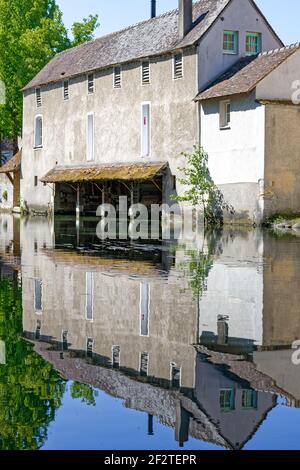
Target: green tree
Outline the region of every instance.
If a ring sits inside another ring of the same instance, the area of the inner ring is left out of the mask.
[[[81,402],[86,404],[90,406],[95,406],[96,404],[94,393],[92,386],[78,382],[73,382],[71,386],[71,397],[74,399],[81,399]]]
[[[35,450],[40,448],[46,440],[48,427],[55,417],[56,410],[60,407],[65,388],[65,382],[53,368],[50,364],[46,363],[33,349],[32,345],[21,337],[22,331],[22,298],[21,287],[15,279],[0,278],[0,339],[5,348],[5,352],[0,369],[0,450]]]
[[[82,22],[75,22],[72,27],[72,31],[73,37],[72,45],[75,46],[85,42],[93,39],[95,29],[99,27],[98,19],[98,15],[89,15],[89,17],[82,20]]]
[[[216,185],[211,177],[208,165],[208,155],[201,146],[194,146],[193,152],[191,154],[184,152],[182,154],[187,160],[187,164],[185,168],[181,168],[180,170],[183,174],[183,178],[179,179],[179,182],[187,187],[187,188],[183,196],[175,196],[175,200],[189,202],[195,207],[203,207],[205,221],[207,225],[222,225],[223,221],[223,214],[224,210],[231,212],[235,210],[225,201],[222,193]]]
[[[14,138],[16,152],[17,148],[17,137],[21,134],[22,126],[22,89],[43,67],[57,53],[81,42],[92,39],[94,31],[98,24],[98,16],[91,16],[80,23],[73,24],[74,40],[70,39],[62,19],[62,13],[54,0],[0,0],[0,78],[6,85],[6,102],[0,106],[0,136]]]

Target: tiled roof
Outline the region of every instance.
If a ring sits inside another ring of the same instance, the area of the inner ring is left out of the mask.
[[[24,89],[24,90],[54,82],[70,77],[107,67],[169,52],[195,44],[211,26],[231,0],[201,0],[194,4],[193,11],[194,24],[192,30],[180,41],[178,37],[178,9],[169,12],[119,31],[85,43],[57,54]]]
[[[22,150],[19,150],[15,155],[2,166],[0,168],[0,173],[9,173],[17,171],[21,166],[22,154]]]
[[[125,181],[141,180],[142,181],[151,180],[161,175],[166,166],[166,163],[144,163],[136,162],[138,163],[118,164],[104,164],[100,165],[70,166],[62,167],[58,166],[49,171],[41,180],[41,182],[49,183],[68,182],[70,183],[92,181],[108,181],[112,180]]]
[[[290,46],[262,53],[257,56],[245,57],[241,59],[223,74],[205,90],[197,95],[196,100],[205,100],[215,98],[226,97],[231,95],[248,93],[255,89],[258,83],[287,59],[298,50],[300,49],[300,44],[298,43]]]

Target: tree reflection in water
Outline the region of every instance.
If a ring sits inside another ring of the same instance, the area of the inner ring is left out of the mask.
[[[50,423],[54,420],[56,411],[61,405],[66,386],[66,383],[53,368],[50,364],[46,363],[40,356],[33,351],[32,345],[21,337],[22,331],[22,295],[21,286],[14,273],[12,279],[3,277],[0,280],[0,338],[5,344],[5,357],[1,360],[5,363],[0,365],[0,450],[32,450],[39,449],[47,438],[47,430]]]

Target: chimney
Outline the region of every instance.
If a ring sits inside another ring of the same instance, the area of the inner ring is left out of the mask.
[[[191,30],[193,22],[193,0],[179,0],[179,35],[180,39],[184,38],[187,33]]]
[[[156,16],[156,0],[151,0],[151,18],[155,18]]]

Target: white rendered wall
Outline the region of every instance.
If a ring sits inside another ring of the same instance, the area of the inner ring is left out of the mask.
[[[245,56],[246,32],[257,32],[262,34],[262,51],[266,51],[283,46],[267,25],[264,19],[253,6],[249,0],[233,0],[213,26],[203,38],[199,46],[199,89],[201,90],[237,61],[241,57]],[[239,49],[237,54],[223,54],[223,30],[231,30],[239,32]]]

